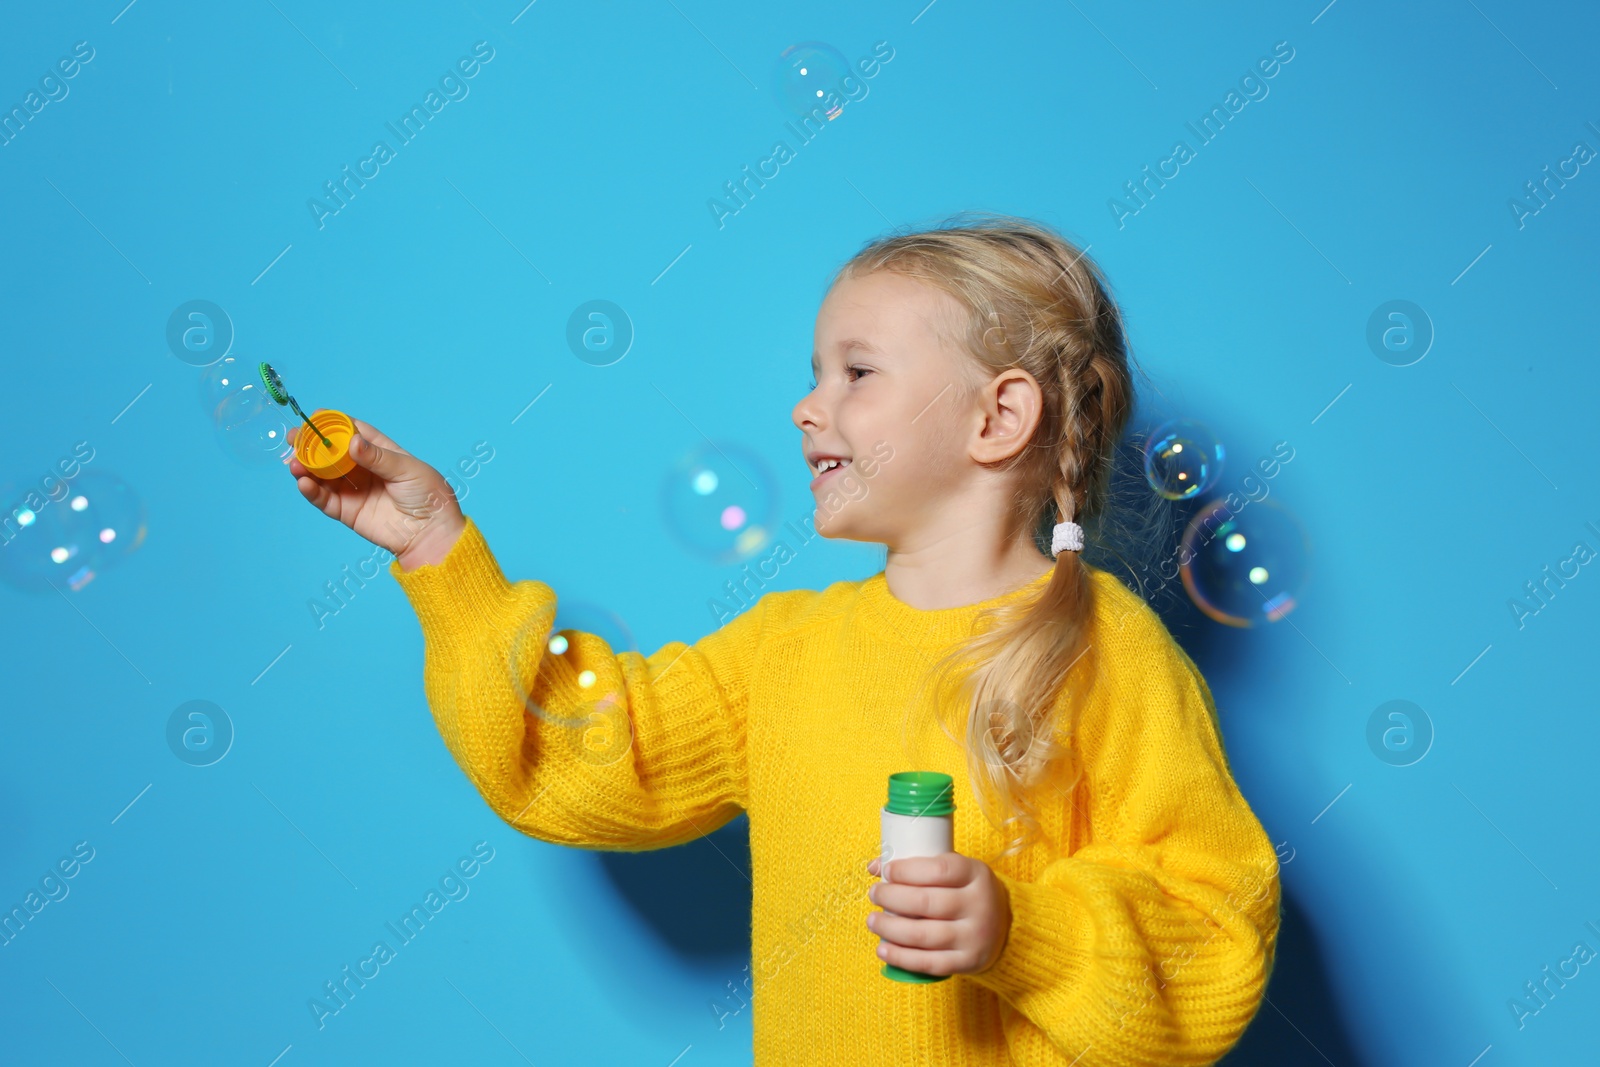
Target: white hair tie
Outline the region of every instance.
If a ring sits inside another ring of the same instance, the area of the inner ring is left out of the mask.
[[[1084,546],[1084,536],[1082,528],[1074,522],[1068,521],[1056,524],[1053,529],[1051,555],[1055,558],[1062,550],[1081,551]]]

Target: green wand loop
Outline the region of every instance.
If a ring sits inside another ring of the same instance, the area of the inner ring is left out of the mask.
[[[260,362],[259,372],[267,393],[277,404],[291,406],[294,410],[317,435],[324,445],[331,450],[333,447],[332,443],[303,412],[293,397],[288,394],[280,375],[267,362]]]

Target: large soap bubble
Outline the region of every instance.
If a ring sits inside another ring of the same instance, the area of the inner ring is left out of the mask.
[[[63,492],[54,498],[10,484],[0,489],[5,509],[5,541],[0,550],[0,579],[19,589],[38,592],[53,589],[78,592],[103,571],[118,564],[141,545],[146,532],[146,508],[131,486],[108,470],[87,467],[69,482],[62,482]]]
[[[526,709],[546,722],[561,728],[548,734],[571,755],[592,766],[611,766],[632,748],[633,734],[625,686],[612,684],[614,674],[609,661],[617,655],[640,651],[630,629],[618,615],[597,604],[558,597],[555,615],[543,649],[530,647],[547,615],[530,615],[512,636],[507,663],[511,684],[522,691]],[[577,688],[564,690],[570,699],[559,709],[545,708],[531,698],[529,665],[536,662],[541,676],[575,682]]]
[[[1278,621],[1295,609],[1309,572],[1309,543],[1300,520],[1273,500],[1243,504],[1237,514],[1220,501],[1201,509],[1190,521],[1182,540],[1181,578],[1190,598],[1208,617],[1230,626],[1247,627]]]
[[[778,499],[776,480],[765,462],[750,449],[728,442],[702,444],[681,458],[665,477],[661,497],[665,524],[680,544],[699,557],[718,564],[731,564],[750,558],[770,542],[777,521]]]

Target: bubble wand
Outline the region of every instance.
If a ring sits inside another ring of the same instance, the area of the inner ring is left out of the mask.
[[[318,436],[324,446],[330,449],[334,448],[332,443],[303,412],[294,398],[287,393],[280,375],[267,362],[260,362],[259,372],[267,393],[279,406],[290,406]]]
[[[284,387],[281,377],[268,363],[259,364],[259,373],[268,395],[279,405],[292,406],[314,433],[308,435],[302,431],[294,435],[293,454],[312,476],[324,479],[344,477],[358,465],[349,451],[350,443],[357,435],[357,428],[353,419],[345,413],[332,409],[318,409],[312,414],[321,421],[321,427],[303,412]]]

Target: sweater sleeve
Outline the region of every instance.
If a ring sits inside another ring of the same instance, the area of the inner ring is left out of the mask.
[[[1192,662],[1165,632],[1130,654],[1120,685],[1096,686],[1084,703],[1076,738],[1086,779],[1074,791],[1087,810],[1088,835],[1072,854],[1054,859],[1031,881],[998,874],[1009,892],[1013,923],[998,961],[970,978],[1000,995],[1006,1039],[1016,1062],[1072,1063],[1080,1067],[1169,1067],[1214,1063],[1236,1043],[1259,1007],[1273,965],[1279,921],[1279,878],[1275,850],[1232,778],[1222,746],[1211,692]]]
[[[745,745],[748,688],[764,604],[759,603],[696,643],[670,642],[651,655],[615,650],[600,636],[572,629],[552,633],[558,597],[548,584],[531,580],[509,583],[472,518],[443,560],[406,572],[394,560],[389,568],[415,610],[424,638],[424,686],[435,723],[449,751],[491,808],[515,829],[551,843],[611,850],[644,850],[688,842],[727,823],[748,805]]]

